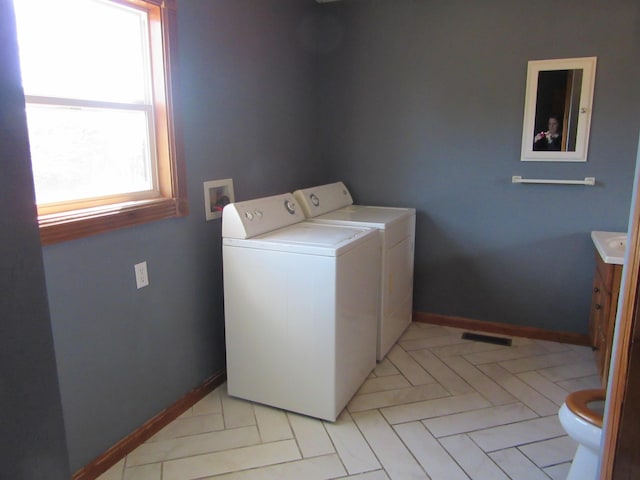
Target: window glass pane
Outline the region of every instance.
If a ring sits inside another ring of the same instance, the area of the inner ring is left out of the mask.
[[[110,2],[94,0],[14,0],[16,11],[23,83],[26,95],[33,95],[131,103],[149,101],[147,16],[145,12]]]
[[[38,205],[127,193],[153,190],[154,172],[151,165],[147,115],[144,111],[115,110],[35,105],[27,105],[27,118],[31,146],[32,164]]]

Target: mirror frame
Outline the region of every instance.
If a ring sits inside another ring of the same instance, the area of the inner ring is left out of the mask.
[[[581,162],[586,162],[589,139],[597,56],[565,59],[537,60],[528,62],[524,112],[521,157],[521,161]],[[582,69],[583,71],[576,138],[576,151],[533,151],[533,142],[537,101],[539,73],[543,71],[566,70]]]

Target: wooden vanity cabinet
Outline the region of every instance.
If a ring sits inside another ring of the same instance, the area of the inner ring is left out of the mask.
[[[596,363],[600,373],[603,387],[607,384],[614,329],[622,271],[622,265],[605,263],[597,251],[595,253],[596,261],[590,315],[589,332],[591,344],[594,351]]]

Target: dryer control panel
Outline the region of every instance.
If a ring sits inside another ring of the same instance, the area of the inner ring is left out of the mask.
[[[342,181],[329,184],[323,185],[306,189],[296,190],[294,196],[301,206],[306,217],[312,218],[338,209],[353,204],[353,200],[348,190]]]
[[[224,207],[222,219],[222,238],[233,238],[246,239],[297,223],[305,220],[305,216],[291,193],[228,204]]]

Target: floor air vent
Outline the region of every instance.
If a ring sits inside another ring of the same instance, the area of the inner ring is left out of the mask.
[[[512,339],[508,338],[498,337],[473,333],[469,332],[464,332],[462,335],[462,339],[481,342],[494,344],[506,346],[512,346]]]

